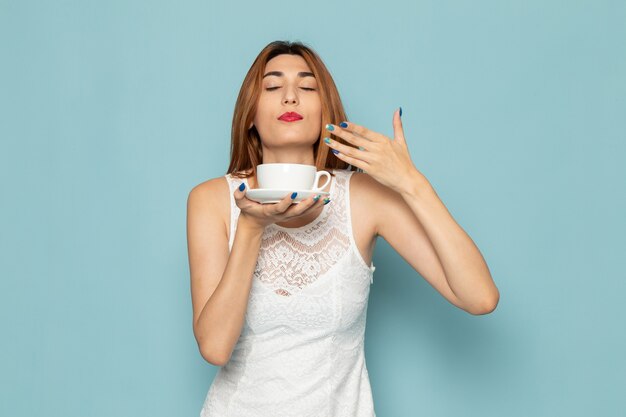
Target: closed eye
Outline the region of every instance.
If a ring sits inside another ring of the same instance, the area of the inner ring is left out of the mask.
[[[265,89],[268,91],[272,91],[282,87],[269,87]],[[313,88],[309,88],[301,87],[303,90],[310,91],[314,91],[317,89]]]

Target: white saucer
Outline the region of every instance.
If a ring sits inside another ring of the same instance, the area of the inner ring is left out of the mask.
[[[329,195],[330,193],[325,191],[299,190],[275,189],[248,189],[245,195],[249,199],[263,204],[280,202],[285,196],[290,195],[295,191],[297,195],[293,202],[297,203],[312,196],[320,194],[323,197]]]

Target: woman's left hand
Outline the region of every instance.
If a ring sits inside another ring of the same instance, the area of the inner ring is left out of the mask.
[[[343,122],[339,125],[326,124],[326,129],[355,147],[349,146],[330,139],[330,143],[323,141],[334,150],[338,151],[337,157],[351,165],[361,169],[382,184],[400,193],[408,191],[415,185],[415,180],[424,183],[429,183],[426,179],[413,164],[410,157],[404,135],[400,113],[396,111],[393,117],[394,140],[384,135],[370,130],[362,126],[349,122]]]

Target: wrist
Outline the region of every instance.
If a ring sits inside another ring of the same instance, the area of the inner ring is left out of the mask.
[[[435,193],[434,189],[430,183],[425,176],[418,171],[416,171],[407,176],[406,180],[402,181],[402,186],[399,192],[404,198],[418,198],[426,195]]]
[[[262,234],[265,228],[265,226],[259,224],[251,219],[244,213],[240,213],[238,219],[237,230],[241,229],[243,231],[254,234]]]

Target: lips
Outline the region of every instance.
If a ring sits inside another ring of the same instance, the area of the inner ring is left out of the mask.
[[[287,112],[283,114],[278,118],[280,120],[289,122],[303,119],[303,117],[299,114],[295,112]]]

